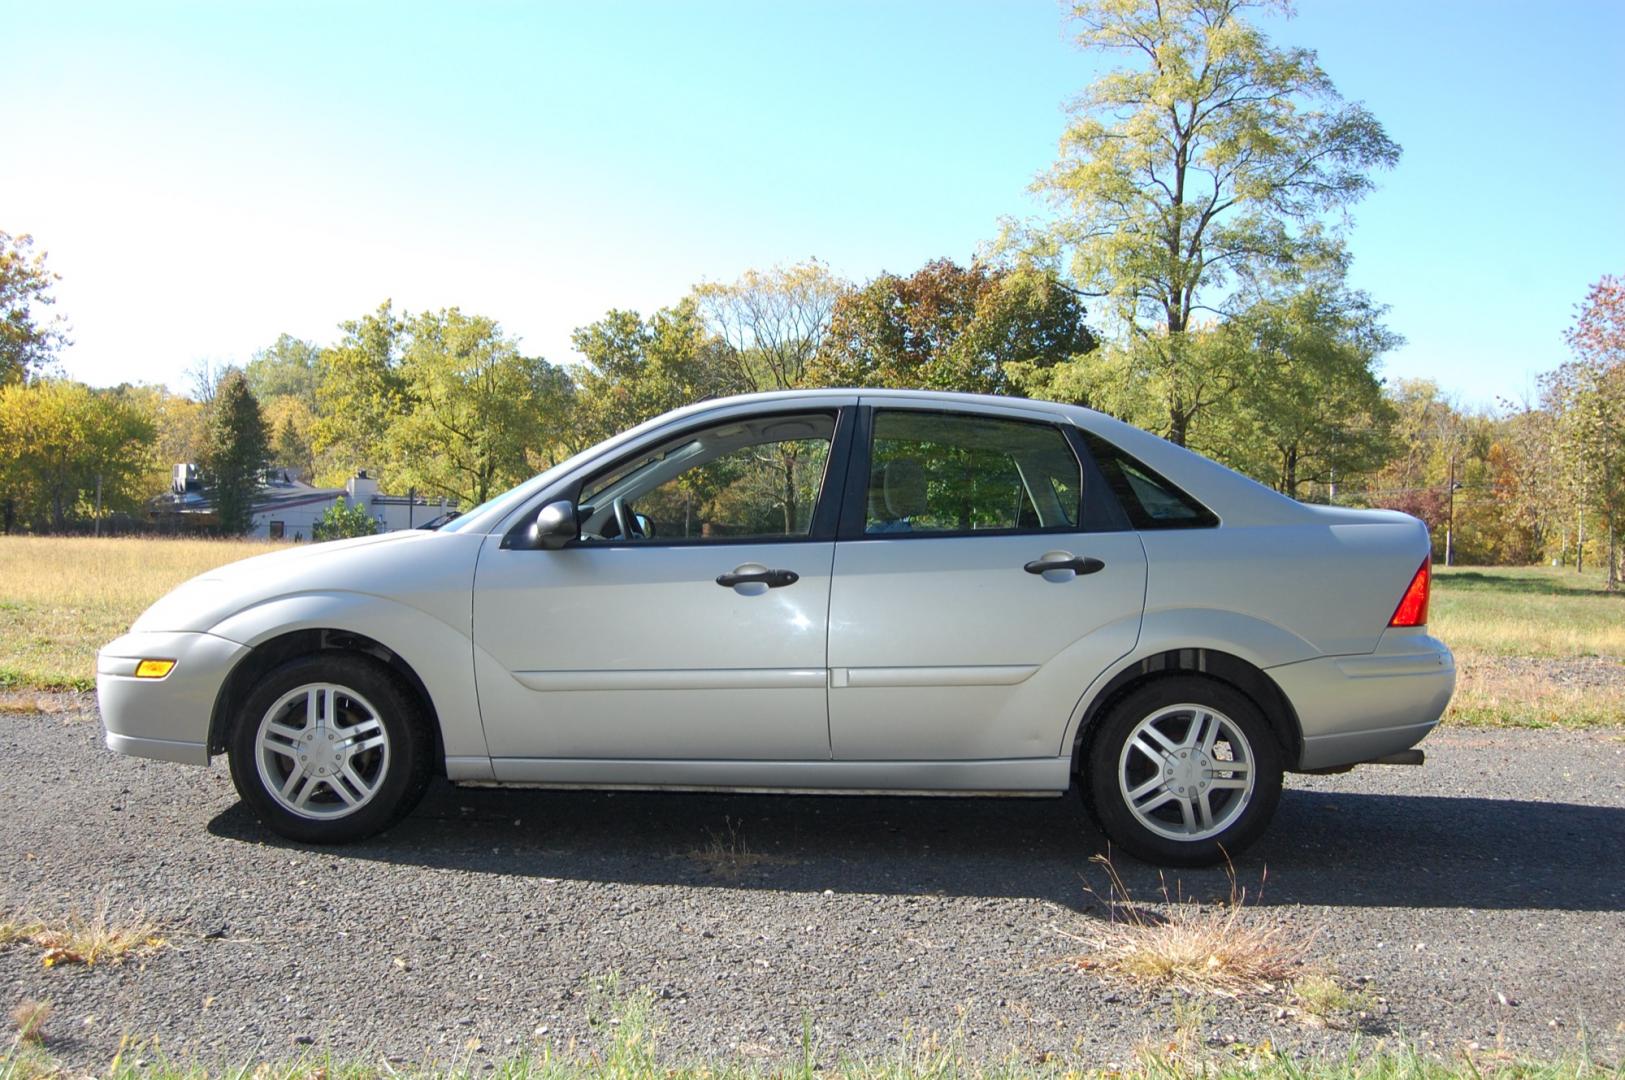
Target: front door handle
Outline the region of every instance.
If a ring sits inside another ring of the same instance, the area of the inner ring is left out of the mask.
[[[744,571],[738,570],[718,575],[715,580],[719,586],[730,587],[747,584],[764,584],[769,588],[777,588],[791,585],[799,581],[799,575],[793,571],[782,569],[766,569],[757,571]]]
[[[1074,557],[1067,559],[1039,559],[1027,562],[1023,568],[1027,573],[1040,575],[1050,571],[1069,570],[1078,575],[1093,574],[1103,569],[1105,565],[1102,560],[1092,557]]]

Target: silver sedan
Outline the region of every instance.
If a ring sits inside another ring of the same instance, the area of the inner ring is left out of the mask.
[[[1026,400],[929,393],[848,390],[781,393],[705,402],[653,420],[569,460],[439,528],[298,547],[216,569],[177,588],[98,654],[98,693],[109,747],[123,753],[201,765],[224,752],[240,795],[270,829],[308,843],[356,840],[386,828],[410,810],[436,772],[455,783],[978,795],[1078,795],[1105,833],[1125,850],[1169,865],[1213,862],[1257,839],[1276,810],[1284,770],[1335,771],[1366,761],[1420,762],[1415,746],[1437,723],[1455,686],[1452,654],[1426,630],[1430,543],[1424,524],[1400,513],[1299,504],[1185,449],[1086,409]]]

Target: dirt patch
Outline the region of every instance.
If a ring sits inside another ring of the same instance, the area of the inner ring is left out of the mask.
[[[1479,680],[1513,679],[1518,680],[1537,680],[1555,688],[1605,690],[1625,695],[1625,661],[1606,657],[1583,657],[1564,659],[1530,657],[1474,656],[1462,663],[1462,677]]]

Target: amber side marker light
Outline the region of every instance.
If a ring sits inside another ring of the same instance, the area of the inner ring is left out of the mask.
[[[1427,621],[1431,576],[1430,572],[1431,558],[1424,560],[1411,581],[1394,612],[1389,624],[1393,627],[1423,627]]]
[[[175,665],[175,661],[166,659],[144,659],[136,666],[135,677],[140,678],[158,679],[167,676]]]

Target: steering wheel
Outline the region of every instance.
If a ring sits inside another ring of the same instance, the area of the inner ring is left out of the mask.
[[[635,514],[628,507],[624,499],[617,496],[613,501],[612,507],[619,530],[621,540],[639,540],[646,539],[646,535],[638,525]]]

